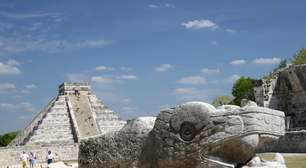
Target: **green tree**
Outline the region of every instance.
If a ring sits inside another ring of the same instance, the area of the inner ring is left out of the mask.
[[[229,96],[218,96],[217,99],[216,97],[212,103],[213,106],[218,107],[218,106],[230,104],[230,103],[232,100],[233,99]]]
[[[277,68],[277,70],[280,69],[287,67],[287,61],[288,60],[285,59],[281,60]]]
[[[306,64],[306,50],[303,48],[301,48],[294,56],[292,62],[292,64],[296,65],[305,64]]]
[[[242,77],[236,81],[233,86],[232,90],[232,94],[234,97],[233,101],[232,103],[236,105],[240,105],[242,99],[246,99],[250,100],[255,101],[254,90],[253,92],[254,82],[255,80],[251,78],[247,77]]]
[[[6,146],[15,138],[18,133],[19,132],[10,132],[3,135],[0,135],[0,147],[2,147]]]

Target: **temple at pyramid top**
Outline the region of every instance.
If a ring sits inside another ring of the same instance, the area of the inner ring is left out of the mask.
[[[63,83],[58,88],[59,90],[58,95],[53,98],[35,117],[24,130],[20,132],[14,140],[9,144],[10,146],[29,145],[61,144],[69,144],[78,143],[81,139],[118,130],[122,128],[126,121],[121,120],[117,114],[104,105],[102,101],[97,98],[91,91],[90,83]]]
[[[91,94],[91,87],[89,83],[88,82],[80,83],[76,83],[66,82],[62,84],[58,87],[59,89],[59,95],[64,95],[75,94],[76,92],[76,91],[83,94],[87,95]]]

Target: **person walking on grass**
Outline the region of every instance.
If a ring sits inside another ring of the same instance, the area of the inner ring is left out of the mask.
[[[23,151],[20,157],[20,161],[21,161],[22,168],[26,168],[27,166],[28,161],[29,159],[29,155],[25,153],[27,152]]]

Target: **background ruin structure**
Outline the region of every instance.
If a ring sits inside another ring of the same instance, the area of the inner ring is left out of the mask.
[[[260,80],[257,82],[257,86],[254,88],[256,101],[258,105],[284,111],[286,115],[286,124],[288,130],[297,130],[306,128],[306,65],[295,65],[275,72],[271,74],[269,78]]]
[[[14,140],[5,148],[0,148],[0,165],[9,165],[18,163],[19,155],[22,151],[32,151],[36,153],[38,157],[38,160],[45,160],[46,150],[52,150],[58,160],[77,160],[78,156],[78,143],[81,139],[102,134],[121,129],[126,123],[126,122],[122,120],[111,110],[104,105],[91,91],[90,83],[64,83],[59,86],[58,95],[49,102],[43,109],[31,122],[24,130],[20,132]]]
[[[266,146],[271,150],[281,152],[306,152],[306,88],[306,64],[302,65],[292,65],[286,68],[274,72],[268,77],[264,79],[258,80],[255,84],[254,90],[256,102],[259,105],[270,108],[280,110],[285,112],[286,120],[286,128],[287,132],[285,136],[281,138],[277,144],[271,144],[270,146]]]

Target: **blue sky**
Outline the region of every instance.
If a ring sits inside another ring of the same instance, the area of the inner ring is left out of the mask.
[[[118,113],[122,118],[127,119],[138,116],[156,115],[161,108],[175,105],[185,101],[196,100],[211,102],[217,95],[230,95],[233,82],[241,76],[249,76],[259,78],[274,68],[282,58],[290,58],[300,47],[306,47],[306,22],[304,22],[306,14],[306,1],[264,0],[249,1],[241,0],[199,0],[189,1],[167,0],[136,0],[124,1],[114,0],[110,1],[102,0],[83,1],[75,0],[34,0],[28,1],[2,0],[0,7],[0,133],[22,129],[43,107],[53,97],[57,95],[57,86],[65,81],[90,81],[94,91],[103,102]]]

